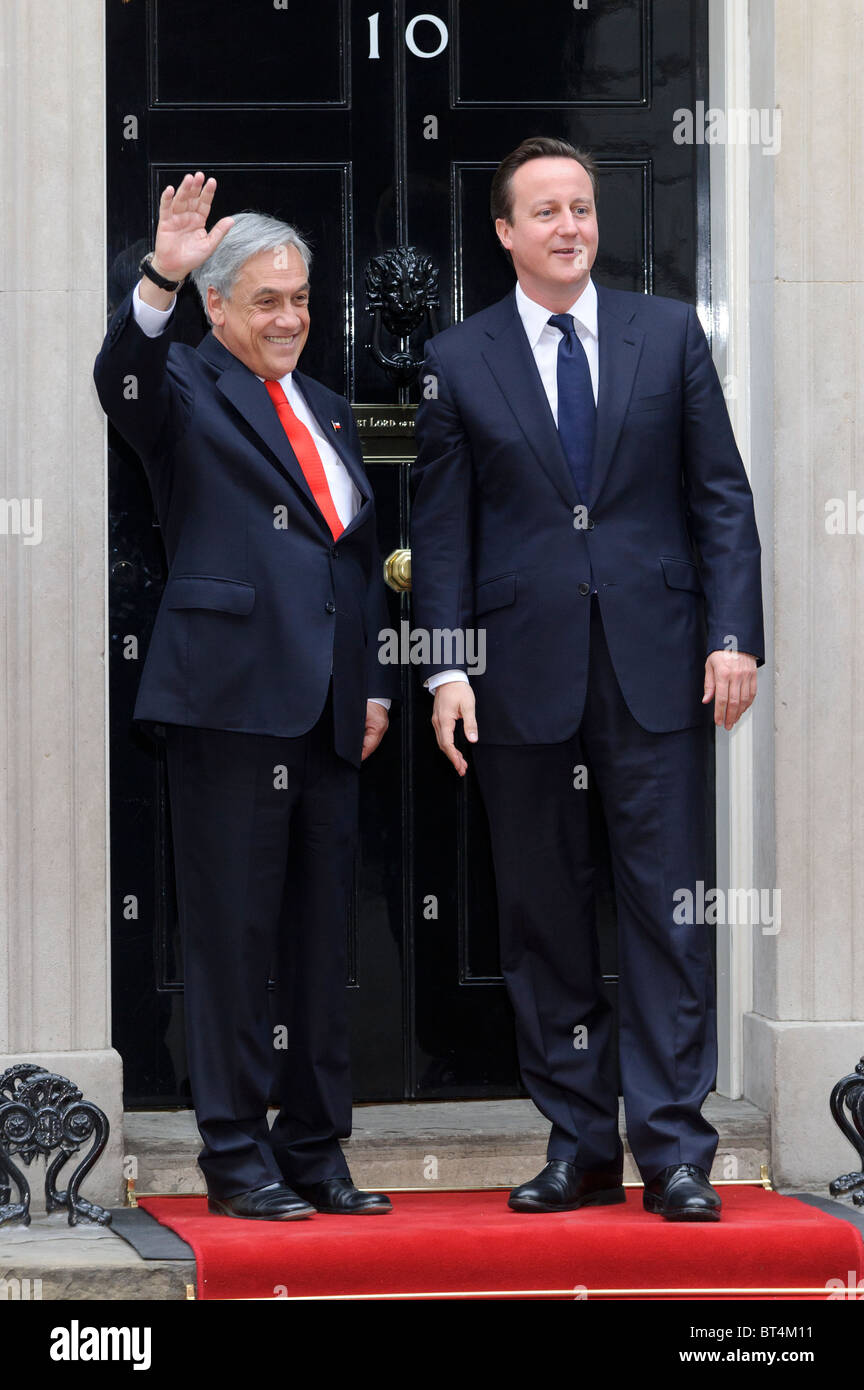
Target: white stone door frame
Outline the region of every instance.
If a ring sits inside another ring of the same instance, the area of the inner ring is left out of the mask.
[[[774,883],[773,793],[773,699],[770,646],[773,629],[772,545],[773,519],[773,432],[771,259],[773,248],[772,199],[773,159],[751,145],[731,142],[710,145],[711,303],[698,306],[704,327],[711,326],[714,360],[726,389],[731,422],[753,490],[763,551],[763,587],[766,627],[766,664],[760,671],[757,703],[730,735],[719,730],[716,737],[716,832],[718,889],[768,887]],[[709,106],[727,111],[773,106],[773,5],[751,6],[750,0],[709,0]],[[753,925],[717,925],[718,1092],[734,1098],[743,1093],[743,1020],[753,1001]]]

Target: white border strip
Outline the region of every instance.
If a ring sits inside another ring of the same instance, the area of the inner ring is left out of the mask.
[[[729,412],[741,456],[750,477],[750,145],[731,142],[710,146],[712,306],[714,357],[721,379],[732,378],[735,388],[728,399]],[[729,734],[718,731],[716,750],[717,798],[717,887],[724,888],[748,887],[754,882],[753,717],[747,717]],[[737,1099],[743,1092],[743,1015],[752,1008],[753,980],[752,928],[744,925],[717,927],[718,1093]],[[712,4],[709,9],[709,104],[725,109],[750,107],[749,0],[724,0],[723,6]]]

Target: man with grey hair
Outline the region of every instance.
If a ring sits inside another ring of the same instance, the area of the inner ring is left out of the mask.
[[[309,249],[294,227],[254,212],[224,218],[205,230],[217,182],[198,172],[162,193],[154,251],[141,262],[142,278],[113,316],[94,373],[102,406],[146,469],[170,567],[139,687],[134,718],[165,731],[182,945],[189,1069],[211,1211],[234,1217],[283,1221],[325,1212],[373,1214],[391,1210],[388,1197],[355,1189],[338,1141],[351,1133],[351,1104],[346,996],[346,928],[356,842],[358,770],[387,730],[390,678],[378,663],[375,636],[386,620],[372,497],[348,401],[295,370],[309,331]],[[211,331],[196,350],[171,340],[175,294],[190,275],[204,303]],[[268,975],[276,964],[276,1026],[268,1008]],[[271,1131],[266,1120],[270,1095],[281,1105]]]

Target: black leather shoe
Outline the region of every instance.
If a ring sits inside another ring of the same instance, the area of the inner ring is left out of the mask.
[[[555,1159],[547,1163],[536,1178],[513,1189],[508,1200],[509,1207],[520,1212],[553,1212],[573,1210],[585,1206],[609,1205],[625,1202],[625,1194],[621,1172],[580,1170],[571,1163]]]
[[[333,1177],[298,1189],[304,1198],[310,1202],[316,1211],[327,1214],[385,1214],[392,1211],[392,1205],[388,1196],[382,1193],[359,1191],[349,1178]]]
[[[643,1205],[646,1211],[658,1214],[671,1221],[716,1221],[720,1219],[721,1200],[717,1192],[711,1185],[705,1170],[695,1165],[685,1164],[667,1166],[644,1186]]]
[[[315,1214],[315,1208],[284,1183],[275,1182],[265,1186],[226,1198],[208,1197],[208,1210],[214,1214],[256,1220],[278,1220],[283,1221],[305,1218]]]

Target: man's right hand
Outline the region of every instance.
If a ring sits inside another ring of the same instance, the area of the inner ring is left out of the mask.
[[[210,256],[233,225],[233,217],[224,217],[207,233],[206,226],[216,188],[216,178],[206,179],[201,171],[193,175],[187,173],[177,189],[170,185],[165,188],[160,199],[159,218],[152,262],[153,268],[167,279],[180,281]],[[140,298],[155,308],[164,310],[172,306],[173,293],[162,289],[146,277],[142,277],[139,287]]]
[[[460,776],[464,776],[468,765],[462,753],[456,748],[454,740],[456,721],[461,718],[466,738],[471,742],[477,742],[478,732],[475,714],[475,697],[470,685],[463,681],[448,681],[435,688],[432,721],[439,748],[452,763]]]

